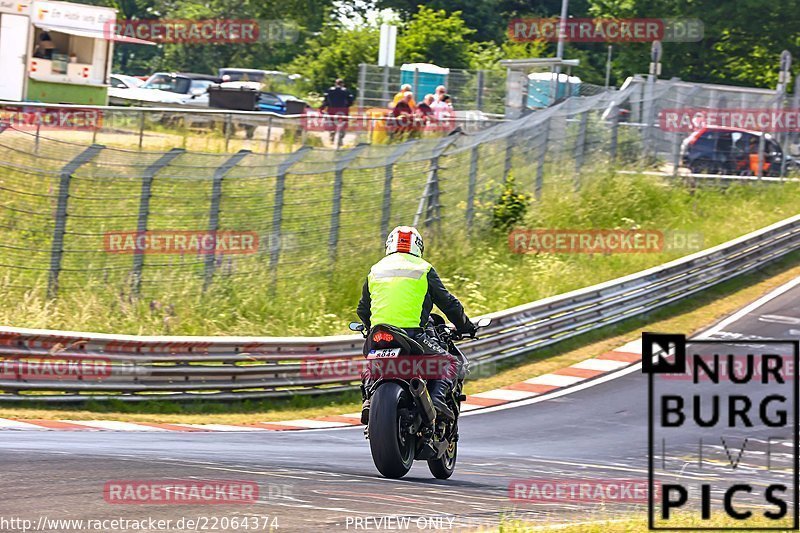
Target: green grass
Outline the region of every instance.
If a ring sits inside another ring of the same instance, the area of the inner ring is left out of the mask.
[[[45,277],[9,269],[0,270],[0,296],[6,304],[0,308],[0,323],[23,327],[140,334],[229,335],[322,335],[345,333],[347,323],[355,318],[354,310],[368,267],[382,256],[382,239],[370,230],[358,239],[358,223],[369,229],[376,225],[374,212],[363,213],[355,206],[344,210],[341,223],[349,228],[336,262],[331,266],[326,250],[313,249],[320,235],[327,238],[328,226],[302,233],[302,218],[287,217],[286,231],[297,233],[296,249],[286,249],[277,286],[273,290],[266,257],[242,257],[221,265],[211,288],[203,294],[200,280],[192,277],[202,266],[202,262],[184,264],[179,261],[149,278],[154,283],[148,293],[137,299],[126,290],[125,271],[94,278],[78,271],[81,266],[125,265],[132,256],[107,257],[101,252],[76,256],[64,263],[77,271],[63,274],[62,281],[78,288],[64,290],[57,300],[47,300],[44,295]],[[584,187],[577,195],[558,188],[530,206],[523,227],[685,230],[701,233],[707,248],[795,214],[799,185],[734,185],[726,189],[707,188],[692,190],[651,177],[600,174],[584,178]],[[521,255],[510,252],[506,233],[486,229],[493,195],[485,194],[479,206],[475,233],[468,237],[458,221],[446,221],[439,232],[422,230],[427,242],[426,256],[435,266],[450,290],[461,299],[471,316],[498,310],[619,277],[677,258],[687,252],[602,255]],[[233,227],[257,207],[259,195],[271,195],[271,182],[243,179],[229,185],[240,198],[236,206],[222,211],[223,227]],[[186,211],[207,196],[208,181],[180,196],[177,189],[188,185],[162,182],[152,208],[157,212]],[[298,205],[315,194],[329,176],[311,176],[287,194],[287,201]],[[155,227],[180,229],[203,226],[208,215],[199,210],[192,221],[160,219]],[[20,226],[17,230],[0,230],[6,242],[18,239],[22,245],[26,222],[0,210],[0,217]],[[149,264],[165,260],[165,256],[145,256],[145,274]],[[80,242],[85,249],[100,245],[86,238]],[[119,209],[131,210],[131,201],[118,202]],[[49,243],[45,238],[37,245],[46,250]],[[28,284],[35,288],[26,290],[15,286]],[[97,205],[85,201],[86,210]],[[78,261],[89,256],[88,264]]]
[[[472,374],[465,384],[465,393],[470,394],[500,387],[568,366],[611,350],[640,335],[642,330],[683,332],[690,334],[737,310],[769,291],[800,275],[800,253],[793,253],[763,270],[724,282],[688,300],[665,307],[647,315],[593,331],[550,347],[499,364],[488,373],[483,372]],[[106,402],[88,401],[83,403],[62,405],[31,402],[22,407],[11,404],[0,406],[0,417],[16,418],[90,420],[94,419],[160,423],[206,423],[239,424],[295,419],[355,412],[360,409],[361,399],[357,390],[345,393],[316,396],[295,396],[284,399],[222,402],[197,400],[192,402],[152,401],[131,403],[114,400]]]
[[[648,531],[648,524],[645,510],[640,514],[621,518],[592,520],[583,522],[577,519],[573,525],[565,524],[538,524],[515,520],[508,520],[501,523],[500,527],[496,529],[497,533],[526,533],[542,531],[552,531],[560,533],[635,533]],[[683,513],[669,520],[669,525],[656,523],[657,527],[706,528],[729,528],[744,527],[742,521],[738,521],[721,514],[713,516],[710,520],[700,520],[695,514]],[[749,518],[745,523],[747,528],[769,528],[786,527],[785,531],[795,531],[791,526],[791,519],[774,521],[764,517]],[[742,531],[742,529],[728,529],[728,531]]]

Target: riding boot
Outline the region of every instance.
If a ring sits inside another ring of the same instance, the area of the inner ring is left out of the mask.
[[[368,386],[368,382],[365,381],[361,386],[361,390],[363,402],[362,406],[361,417],[361,424],[367,425],[369,421],[370,400],[367,396],[366,390]]]
[[[428,381],[428,388],[432,402],[438,414],[450,420],[454,420],[455,416],[447,403],[447,395],[450,390],[450,384],[445,380],[437,379]]]

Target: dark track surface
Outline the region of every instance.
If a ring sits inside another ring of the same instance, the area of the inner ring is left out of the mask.
[[[631,510],[644,514],[645,506],[600,508],[590,504],[514,504],[508,497],[509,480],[527,478],[604,478],[647,479],[646,378],[638,371],[562,396],[512,408],[465,416],[462,421],[458,468],[450,481],[433,480],[424,463],[417,463],[407,477],[398,481],[381,479],[372,463],[367,442],[359,428],[301,432],[179,433],[0,431],[0,518],[23,517],[37,523],[42,515],[51,519],[155,518],[176,521],[182,517],[276,516],[280,531],[377,530],[381,516],[412,516],[409,530],[434,529],[457,531],[498,524],[500,514],[532,521],[579,521]],[[189,479],[253,480],[260,485],[261,499],[256,504],[183,505],[111,505],[103,499],[103,485],[110,480]],[[800,339],[800,285],[727,325],[714,338],[750,336]],[[382,529],[394,529],[398,524],[384,522]],[[16,531],[12,528],[0,524],[0,531]],[[694,436],[686,435],[687,447]],[[183,531],[174,526],[166,531]]]

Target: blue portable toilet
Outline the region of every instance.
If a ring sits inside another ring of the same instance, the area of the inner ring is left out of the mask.
[[[412,86],[415,101],[420,102],[425,94],[433,94],[437,86],[442,85],[447,86],[447,80],[449,73],[449,69],[428,63],[412,63],[401,65],[401,85],[408,84]],[[415,87],[414,79],[415,71],[417,72],[417,82]]]
[[[562,73],[558,75],[558,81],[556,85],[555,97],[552,96],[553,87],[556,73],[533,73],[528,76],[528,89],[527,106],[530,108],[541,108],[548,107],[554,101],[570,96],[578,96],[580,93],[580,88],[581,82],[580,78]]]

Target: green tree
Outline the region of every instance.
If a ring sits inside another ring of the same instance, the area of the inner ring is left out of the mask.
[[[435,10],[420,6],[418,11],[399,33],[397,45],[397,57],[400,63],[430,62],[443,67],[454,68],[469,68],[471,60],[471,43],[467,38],[476,31],[467,26],[461,16],[461,12],[457,11],[449,15],[445,10]]]
[[[778,63],[781,51],[788,48],[796,58],[800,50],[800,11],[773,6],[761,0],[590,0],[590,16],[605,17],[697,18],[704,24],[704,36],[701,41],[689,43],[671,42],[663,44],[662,77],[676,76],[689,81],[727,83],[773,87],[777,79]],[[650,44],[621,44],[615,47],[614,71],[619,79],[631,74],[647,72]]]
[[[475,42],[484,42],[491,41],[498,44],[502,43],[507,32],[510,20],[520,17],[533,16],[551,16],[560,14],[561,0],[375,0],[374,6],[378,8],[389,8],[398,12],[403,20],[409,21],[423,8],[434,10],[444,10],[448,13],[460,12],[462,18],[468,27],[476,31],[467,38]],[[587,0],[569,0],[574,13],[586,12]]]
[[[266,2],[254,0],[169,0],[160,2],[156,0],[87,0],[99,4],[107,4],[118,9],[120,19],[228,19],[257,20],[264,38],[254,43],[206,43],[200,44],[174,43],[151,46],[120,44],[115,47],[115,68],[126,73],[145,74],[157,70],[188,71],[216,73],[217,69],[224,66],[273,69],[290,61],[305,50],[305,41],[309,35],[319,31],[332,13],[334,0],[283,0],[279,2]],[[285,31],[275,33],[279,24]]]
[[[371,26],[362,26],[347,28],[338,22],[331,22],[322,29],[321,33],[307,41],[305,52],[286,65],[285,70],[301,73],[307,78],[308,90],[322,92],[338,77],[343,78],[348,86],[357,87],[359,64],[364,63],[374,64],[377,60],[380,36],[378,28]]]

